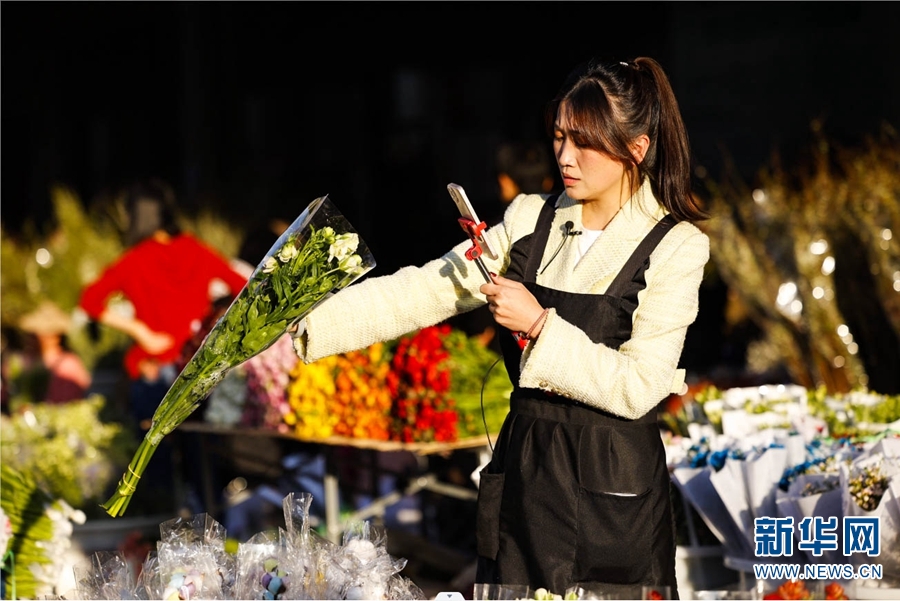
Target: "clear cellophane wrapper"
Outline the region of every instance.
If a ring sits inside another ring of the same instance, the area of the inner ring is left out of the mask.
[[[232,598],[236,560],[225,549],[225,528],[205,513],[194,515],[191,519],[175,518],[160,525],[161,540],[157,544],[156,578],[147,578],[149,598],[169,600],[207,599],[212,600]]]
[[[236,562],[236,577],[234,591],[234,599],[290,599],[289,592],[295,591],[292,575],[294,568],[289,558],[288,550],[279,534],[270,532],[260,532],[238,546]]]
[[[322,599],[337,598],[328,596],[328,584],[326,578],[326,568],[336,545],[318,534],[310,526],[309,510],[312,502],[312,496],[308,493],[290,493],[283,498],[283,509],[286,529],[280,531],[281,546],[285,565],[290,576],[290,586],[283,594],[282,599]]]
[[[92,555],[89,567],[75,567],[74,572],[76,583],[75,593],[78,599],[116,600],[139,599],[135,576],[128,562],[122,553],[105,551],[99,551]]]
[[[389,599],[392,588],[392,581],[406,565],[406,560],[392,557],[387,551],[385,534],[367,522],[359,522],[352,525],[345,531],[342,544],[333,554],[326,573],[329,586],[329,593],[335,598],[352,600],[363,599]]]
[[[177,518],[160,524],[161,538],[142,564],[138,576],[121,553],[94,553],[90,567],[76,573],[78,599],[200,600],[255,599],[303,600],[316,599],[425,599],[423,592],[413,581],[400,575],[407,562],[388,553],[385,533],[366,522],[353,523],[345,531],[341,545],[333,543],[310,528],[309,512],[313,497],[307,493],[289,493],[283,501],[286,528],[258,533],[239,545],[234,555],[225,550],[226,533],[221,525],[206,514],[198,514],[189,519]]]

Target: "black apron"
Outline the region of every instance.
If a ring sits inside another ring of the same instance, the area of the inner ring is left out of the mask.
[[[636,420],[628,420],[560,396],[518,386],[521,352],[509,330],[499,327],[505,365],[514,384],[509,412],[501,429],[490,463],[480,472],[477,517],[478,583],[526,584],[562,594],[573,585],[596,591],[618,592],[632,598],[641,598],[641,585],[668,585],[676,599],[674,522],[669,494],[670,480],[655,410]],[[560,317],[582,329],[592,341],[616,349],[631,336],[632,315],[638,304],[638,292],[647,286],[644,277],[651,252],[676,221],[670,215],[659,222],[634,251],[605,294],[569,293],[536,285],[535,278],[553,224],[555,198],[549,198],[542,209],[534,233],[517,242],[511,250],[511,263],[505,277],[522,282],[544,307],[553,307]],[[572,369],[578,369],[579,358],[572,356]]]

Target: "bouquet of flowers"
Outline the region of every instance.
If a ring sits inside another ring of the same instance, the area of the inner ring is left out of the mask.
[[[777,517],[776,486],[788,466],[805,459],[804,441],[799,435],[788,430],[773,427],[738,439],[722,435],[710,441],[705,439],[692,446],[672,471],[673,480],[688,502],[692,504],[712,531],[732,555],[748,559],[753,557],[754,539],[754,519],[760,517]]]
[[[224,550],[225,530],[205,514],[198,514],[189,519],[176,518],[160,525],[161,539],[144,561],[139,577],[135,578],[122,553],[96,552],[91,559],[90,566],[76,571],[76,596],[67,598],[90,599],[162,599],[172,601],[196,599],[385,599],[425,599],[422,589],[400,574],[407,560],[388,555],[385,535],[363,521],[348,525],[341,544],[325,539],[309,527],[309,510],[313,497],[307,493],[290,493],[283,500],[285,527],[257,533],[239,545],[234,555]]]
[[[375,266],[375,261],[368,249],[349,223],[325,196],[315,200],[278,239],[226,311],[209,332],[200,347],[182,370],[154,413],[150,427],[122,477],[115,493],[103,506],[112,517],[119,517],[125,512],[145,468],[164,437],[181,424],[230,370],[267,349],[326,298],[351,284]]]
[[[800,524],[804,518],[817,516],[826,519],[834,517],[839,523],[842,517],[840,479],[840,466],[850,462],[859,452],[857,446],[845,440],[837,440],[825,441],[817,439],[807,446],[809,458],[804,461],[785,470],[775,492],[778,517],[794,517],[794,524]],[[844,563],[844,558],[840,549],[842,535],[841,528],[836,532],[839,544],[838,551],[824,550],[819,557],[800,550],[797,543],[802,540],[800,531],[797,527],[794,532],[795,538],[795,554],[806,557],[808,563],[819,563],[823,562]]]
[[[871,563],[874,559],[883,566],[883,582],[895,586],[900,585],[900,436],[889,436],[885,435],[867,444],[864,450],[853,461],[840,466],[841,500],[843,516],[867,518],[879,517],[879,533],[880,555],[876,558],[870,557],[865,553],[856,553],[851,556],[854,562]]]

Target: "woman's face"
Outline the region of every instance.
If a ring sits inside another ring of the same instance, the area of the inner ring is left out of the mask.
[[[559,110],[554,127],[553,147],[567,195],[572,199],[584,202],[607,200],[618,204],[627,187],[625,183],[625,168],[622,163],[606,154],[596,150],[577,146],[571,138],[572,131],[565,116],[565,111]]]

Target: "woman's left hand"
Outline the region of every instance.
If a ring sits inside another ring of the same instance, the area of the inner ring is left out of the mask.
[[[514,332],[527,332],[542,314],[543,308],[532,294],[522,283],[496,275],[492,275],[493,283],[485,283],[480,288],[481,293],[485,294],[488,301],[489,308],[493,315],[496,322]]]

